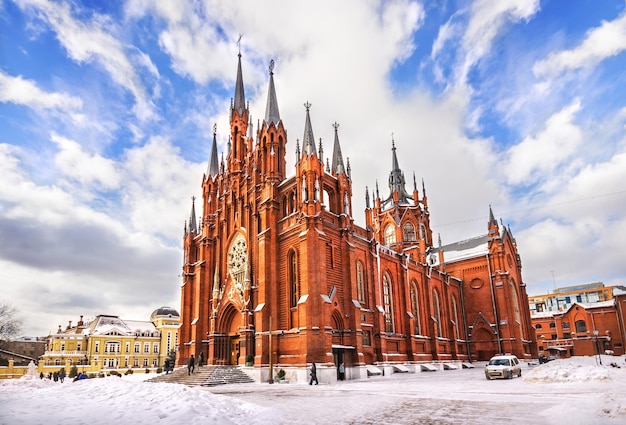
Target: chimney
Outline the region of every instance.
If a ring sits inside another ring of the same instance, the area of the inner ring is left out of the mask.
[[[72,321],[71,320],[67,323],[69,323],[66,329],[68,330],[72,327],[71,326]]]
[[[83,320],[83,314],[82,316],[81,314],[80,319],[77,324],[78,327],[82,327],[84,325]]]

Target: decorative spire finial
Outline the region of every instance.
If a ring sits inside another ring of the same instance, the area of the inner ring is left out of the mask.
[[[312,106],[310,102],[308,102],[308,101],[304,103],[304,105],[307,111],[309,111],[310,107]]]
[[[241,40],[244,34],[240,33],[237,41],[238,49],[238,53],[240,57],[241,55]]]
[[[213,128],[213,133],[214,137],[216,135],[217,125],[218,124],[214,123]]]
[[[273,59],[271,60],[270,61],[269,66],[269,70],[270,74],[273,74],[274,65],[275,63]]]

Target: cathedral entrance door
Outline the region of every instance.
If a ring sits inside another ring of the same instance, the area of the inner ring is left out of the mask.
[[[230,337],[230,360],[229,364],[232,365],[238,365],[239,363],[240,349],[240,337],[238,336],[234,336]]]

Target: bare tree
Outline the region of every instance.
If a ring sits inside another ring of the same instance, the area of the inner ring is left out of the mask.
[[[4,301],[0,303],[0,341],[8,341],[15,337],[21,331],[22,325],[22,319],[19,315],[19,310],[8,302]]]

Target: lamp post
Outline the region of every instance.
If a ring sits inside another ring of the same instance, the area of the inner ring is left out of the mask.
[[[599,341],[598,339],[599,331],[594,329],[593,334],[595,338],[596,350],[599,364],[602,365],[602,361],[601,359]]]

